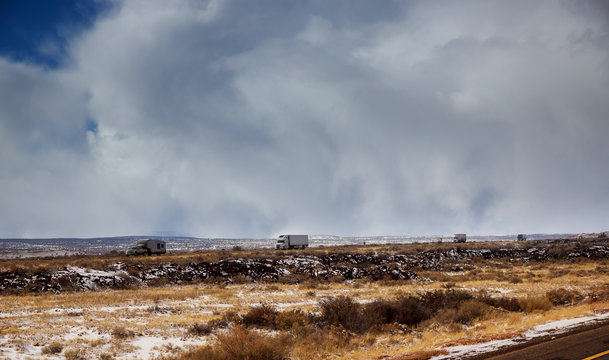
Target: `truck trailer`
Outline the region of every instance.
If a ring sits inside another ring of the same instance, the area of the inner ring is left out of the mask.
[[[466,234],[454,234],[454,235],[453,239],[455,243],[465,243],[466,241]]]
[[[298,248],[302,249],[306,248],[309,244],[308,235],[280,235],[277,240],[275,247],[275,249],[291,249]]]

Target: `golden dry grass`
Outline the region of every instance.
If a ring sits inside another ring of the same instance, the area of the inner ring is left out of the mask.
[[[487,293],[491,296],[507,296],[525,299],[544,296],[550,290],[564,288],[587,294],[609,284],[609,270],[602,261],[584,260],[574,262],[556,261],[509,264],[506,259],[483,261],[475,258],[466,270],[457,272],[443,271],[423,271],[418,274],[433,281],[365,281],[289,284],[272,283],[224,285],[207,284],[77,293],[10,296],[0,296],[0,336],[5,341],[1,347],[36,358],[44,348],[56,342],[63,347],[63,354],[76,349],[85,349],[88,358],[100,358],[104,353],[117,358],[129,358],[129,354],[138,351],[136,340],[146,336],[162,340],[154,354],[176,355],[194,345],[214,342],[217,333],[226,330],[216,329],[209,335],[195,335],[189,330],[193,324],[220,320],[229,312],[244,314],[251,306],[263,303],[273,304],[280,311],[296,309],[309,313],[317,311],[320,298],[347,294],[361,303],[448,288]],[[570,306],[558,306],[546,311],[537,310],[527,314],[496,310],[470,325],[425,323],[413,328],[388,325],[382,331],[360,335],[346,334],[337,329],[322,333],[311,332],[300,341],[295,340],[290,349],[292,359],[370,359],[388,357],[398,360],[423,358],[451,344],[464,344],[502,338],[523,332],[535,326],[549,321],[576,317],[609,310],[607,299],[594,302],[583,302]],[[3,268],[36,266],[43,267],[59,267],[67,265],[103,267],[124,259],[109,256],[104,258],[76,258],[50,259],[39,262],[0,263]],[[310,249],[310,253],[372,251],[401,253],[429,249],[430,245],[393,246]],[[164,257],[163,261],[183,262],[194,261],[213,261],[229,255],[225,252],[218,251],[201,254],[175,254]],[[267,256],[264,250],[239,251],[232,256]],[[128,261],[157,263],[160,258],[141,258]],[[434,244],[433,247],[448,248],[454,244]]]

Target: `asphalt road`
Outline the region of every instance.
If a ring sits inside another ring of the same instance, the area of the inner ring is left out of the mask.
[[[485,359],[494,360],[581,360],[609,360],[609,325],[605,325],[594,329],[587,330],[555,339],[551,339],[542,343],[529,346],[502,354],[488,357]]]

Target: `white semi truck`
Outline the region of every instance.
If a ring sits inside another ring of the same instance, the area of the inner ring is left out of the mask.
[[[303,249],[307,247],[309,243],[308,235],[280,235],[277,240],[275,247],[275,249],[291,249],[298,248]]]

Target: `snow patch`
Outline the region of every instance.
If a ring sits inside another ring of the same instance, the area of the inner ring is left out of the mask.
[[[609,319],[609,313],[601,314],[548,322],[544,324],[538,325],[530,330],[526,331],[523,335],[508,339],[496,340],[474,344],[466,345],[461,345],[451,346],[444,348],[448,353],[444,355],[433,356],[430,360],[453,359],[458,359],[467,356],[478,355],[498,350],[505,347],[512,346],[540,337],[564,333],[584,324],[599,322],[604,320]]]
[[[151,359],[159,355],[159,350],[164,348],[169,349],[185,349],[196,346],[201,346],[206,344],[206,341],[201,339],[193,340],[187,340],[176,337],[166,337],[138,336],[131,343],[137,350],[134,351],[128,359]]]

